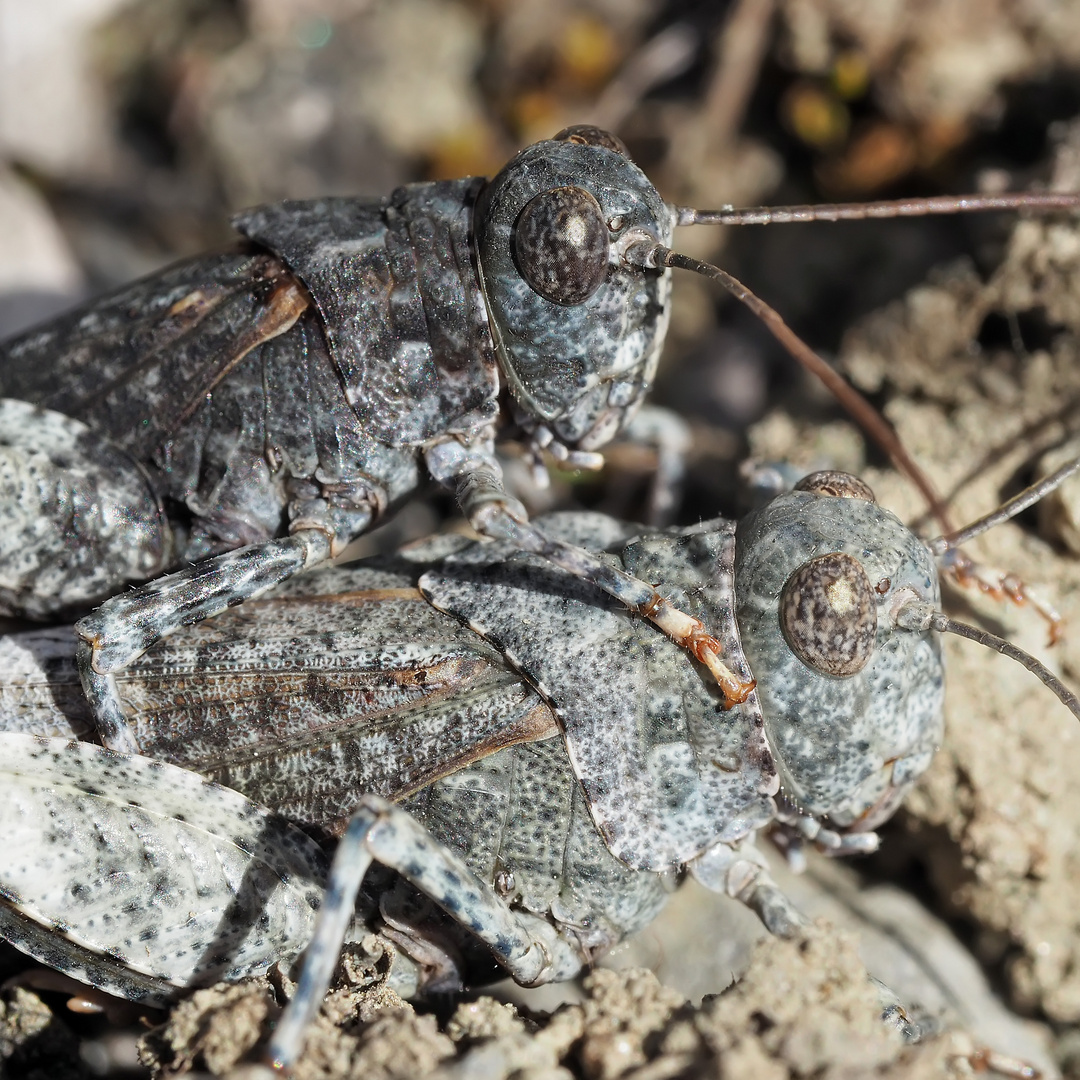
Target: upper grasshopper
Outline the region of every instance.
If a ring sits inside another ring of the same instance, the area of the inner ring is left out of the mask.
[[[505,487],[494,447],[498,434],[520,430],[533,450],[575,465],[598,466],[602,447],[638,412],[652,382],[668,323],[671,265],[713,276],[754,308],[797,357],[844,386],[765,304],[723,271],[675,253],[669,245],[676,224],[853,217],[1016,207],[1059,209],[1077,205],[1076,196],[1049,194],[848,207],[706,212],[666,205],[616,137],[581,125],[524,149],[489,183],[477,178],[408,185],[381,200],[327,199],[257,208],[234,220],[248,242],[242,251],[190,259],[13,340],[0,358],[0,611],[42,618],[106,602],[77,625],[83,681],[105,744],[134,750],[117,693],[114,674],[175,628],[217,614],[336,554],[415,490],[424,472],[454,491],[469,522],[481,534],[544,557],[649,619],[708,667],[731,706],[746,698],[753,686],[724,663],[714,629],[670,601],[664,582],[648,582],[535,528]],[[919,473],[849,389],[846,399],[914,477]],[[151,582],[116,595],[125,583]]]

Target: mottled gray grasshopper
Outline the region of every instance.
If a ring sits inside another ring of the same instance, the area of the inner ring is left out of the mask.
[[[9,342],[0,360],[0,611],[42,618],[106,603],[79,623],[81,669],[101,740],[117,749],[136,749],[124,717],[115,675],[164,634],[242,602],[337,553],[418,487],[422,469],[453,490],[476,530],[551,560],[650,619],[709,667],[732,705],[751,688],[723,663],[713,629],[674,605],[656,586],[537,530],[505,488],[493,445],[497,434],[520,430],[533,450],[575,465],[599,465],[598,452],[637,412],[653,378],[667,326],[672,265],[713,276],[755,309],[798,358],[843,386],[771,309],[723,272],[668,248],[676,224],[828,219],[998,208],[1060,209],[1076,206],[1076,196],[1048,194],[717,213],[668,206],[612,135],[577,126],[522,151],[489,184],[477,178],[405,186],[384,200],[328,199],[258,208],[234,220],[249,245],[239,252],[188,260]],[[135,591],[119,592],[126,583],[151,580]],[[893,439],[889,450],[914,472]]]
[[[27,952],[90,983],[141,1000],[165,1003],[191,984],[257,972],[304,949],[327,872],[319,849],[292,826],[341,841],[295,1003],[279,1027],[270,1053],[278,1062],[294,1061],[343,939],[364,925],[390,937],[401,950],[393,982],[404,992],[484,981],[496,966],[528,985],[567,978],[660,910],[674,875],[687,873],[753,907],[773,933],[790,934],[800,918],[771,881],[754,839],[765,826],[836,854],[874,849],[876,828],[929,763],[941,737],[942,668],[935,629],[945,629],[930,550],[850,476],[817,473],[744,520],[644,533],[599,515],[559,514],[543,521],[544,530],[626,571],[665,581],[680,605],[718,629],[731,667],[758,688],[732,708],[686,653],[595,587],[512,547],[448,539],[401,557],[319,572],[159,643],[116,677],[126,717],[144,753],[182,768],[44,737],[88,731],[94,722],[81,691],[70,638],[50,629],[0,640],[0,722],[9,853],[0,863],[2,933]]]

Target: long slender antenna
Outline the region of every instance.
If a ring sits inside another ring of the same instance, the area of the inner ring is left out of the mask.
[[[894,616],[896,624],[904,629],[924,631],[928,629],[956,634],[984,645],[1020,663],[1042,681],[1076,717],[1080,720],[1080,699],[1037,659],[1010,642],[987,631],[951,620],[941,612],[922,602],[912,601],[901,606]]]
[[[715,265],[703,262],[674,251],[651,240],[641,240],[628,246],[624,253],[625,262],[646,267],[666,266],[686,269],[716,281],[757,315],[771,332],[797,361],[826,385],[842,405],[891,460],[895,467],[913,482],[926,499],[932,513],[945,532],[951,531],[947,508],[928,478],[911,457],[887,421],[858,391],[809,347],[784,321],[780,314],[734,277]]]
[[[1047,212],[1080,209],[1080,193],[1044,192],[1015,192],[991,195],[968,195],[888,200],[865,203],[844,203],[745,208],[725,207],[718,210],[699,210],[689,207],[676,207],[677,225],[753,225],[897,218],[970,212],[1011,211],[1027,209]]]
[[[997,509],[959,530],[930,540],[928,546],[932,554],[937,557],[957,548],[971,539],[1014,517],[1037,502],[1080,469],[1080,457],[1067,463],[1046,477],[1025,489]]]

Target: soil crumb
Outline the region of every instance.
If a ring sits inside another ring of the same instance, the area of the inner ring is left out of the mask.
[[[432,1014],[421,1014],[386,988],[375,970],[365,980],[348,971],[326,1002],[295,1072],[296,1080],[402,1080],[416,1076],[445,1080],[605,1080],[717,1075],[725,1080],[768,1080],[812,1076],[828,1080],[859,1076],[918,1077],[969,1075],[977,1051],[963,1034],[930,1032],[919,1044],[906,1044],[895,1024],[883,1018],[882,998],[857,955],[855,938],[819,920],[794,941],[765,939],[756,947],[746,976],[722,994],[707,997],[696,1007],[646,969],[596,970],[583,980],[585,999],[547,1014],[526,1015],[487,996],[459,1004],[441,1028]],[[280,1010],[275,998],[284,986],[262,979],[200,991],[174,1011],[168,1022],[143,1037],[141,1058],[157,1078],[177,1077],[199,1069],[215,1075],[244,1075],[243,1060],[268,1034]]]

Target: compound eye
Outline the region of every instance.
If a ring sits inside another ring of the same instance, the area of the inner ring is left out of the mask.
[[[853,498],[875,503],[876,499],[871,488],[859,478],[844,472],[832,470],[825,470],[809,474],[795,484],[795,490],[810,492],[827,496]]]
[[[590,192],[574,185],[550,190],[534,197],[523,209],[514,228],[514,254],[518,269],[531,288],[546,300],[565,306],[578,305],[594,294],[606,279],[609,257],[608,229],[600,205]]]
[[[795,571],[786,582],[780,597],[780,624],[786,640],[796,655],[810,667],[828,675],[844,678],[856,674],[865,667],[872,655],[876,636],[877,614],[872,586],[864,569],[856,559],[844,553],[829,553],[813,559]]]

